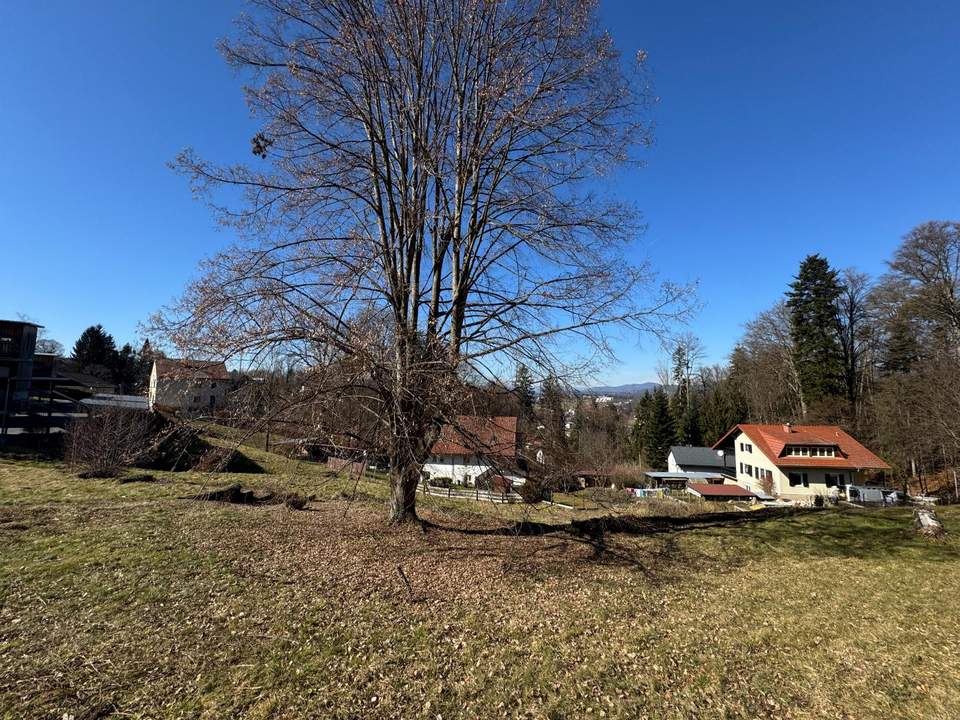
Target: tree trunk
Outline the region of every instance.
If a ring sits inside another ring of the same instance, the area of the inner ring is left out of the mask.
[[[391,491],[389,509],[389,523],[393,525],[418,521],[416,509],[416,492],[419,481],[419,471],[417,467],[401,466],[392,468],[390,477]]]

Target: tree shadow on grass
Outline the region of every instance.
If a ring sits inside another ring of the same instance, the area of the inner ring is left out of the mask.
[[[943,541],[931,540],[913,532],[911,509],[907,508],[890,509],[844,509],[787,518],[774,522],[758,524],[738,530],[738,536],[743,541],[763,544],[774,550],[802,558],[818,559],[829,558],[871,560],[897,558],[907,560],[931,562],[955,562],[960,560],[960,549],[950,537]],[[708,533],[717,537],[721,532],[715,529]]]
[[[960,560],[960,552],[953,541],[932,541],[913,533],[910,509],[858,509],[817,510],[779,509],[738,514],[716,513],[687,517],[653,517],[613,516],[558,524],[519,522],[500,527],[465,528],[424,521],[425,530],[477,538],[485,536],[491,540],[512,538],[527,542],[491,543],[484,551],[503,555],[505,568],[534,576],[572,571],[588,566],[618,566],[640,571],[650,583],[661,584],[699,570],[715,572],[733,571],[756,555],[771,552],[795,558],[882,559],[900,558],[911,561],[951,562]],[[708,546],[678,542],[687,532],[708,541]],[[453,548],[447,546],[434,548],[445,553]],[[655,542],[636,542],[644,537]]]

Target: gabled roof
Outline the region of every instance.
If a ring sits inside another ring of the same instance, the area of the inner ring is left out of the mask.
[[[678,465],[700,466],[721,468],[725,467],[723,456],[718,456],[716,450],[710,447],[684,446],[671,446],[670,451]]]
[[[713,447],[720,448],[733,442],[739,432],[745,433],[757,449],[778,467],[786,468],[797,467],[815,467],[829,469],[860,469],[889,470],[890,466],[838,426],[830,425],[749,424],[739,424],[730,429]],[[786,447],[795,445],[804,446],[831,446],[839,448],[840,456],[825,457],[785,456],[784,451]]]
[[[701,496],[715,498],[719,497],[724,498],[743,498],[745,499],[757,497],[753,493],[738,485],[732,484],[718,484],[696,483],[688,482],[686,487],[688,491]]]
[[[431,452],[435,455],[452,455],[463,456],[483,455],[510,458],[516,457],[517,445],[517,418],[513,416],[484,417],[478,416],[458,416],[455,425],[444,425],[439,439],[434,445]]]
[[[157,372],[158,378],[171,379],[204,379],[229,380],[230,376],[224,362],[187,359],[158,358],[154,361]]]

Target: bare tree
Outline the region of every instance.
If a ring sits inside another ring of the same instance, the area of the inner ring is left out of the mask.
[[[784,302],[780,301],[773,308],[762,312],[745,326],[745,333],[740,344],[743,351],[739,357],[749,366],[741,368],[743,376],[749,379],[742,388],[748,403],[751,417],[768,422],[804,417],[807,409],[794,359],[793,342],[790,333],[789,311]]]
[[[869,357],[874,344],[874,338],[870,299],[871,287],[869,275],[848,268],[841,274],[841,293],[836,302],[837,310],[837,332],[842,352],[844,380],[847,398],[852,410],[859,415],[858,404],[861,397]]]
[[[931,315],[951,329],[955,344],[960,338],[960,222],[926,222],[918,226],[905,236],[889,265],[894,274],[908,281],[917,292],[918,300]]]
[[[582,182],[637,158],[631,153],[651,139],[642,112],[651,99],[641,73],[629,80],[608,35],[596,28],[595,3],[578,0],[328,0],[261,0],[242,22],[242,40],[222,45],[229,63],[253,75],[247,102],[264,127],[253,139],[254,166],[219,167],[186,150],[174,163],[203,195],[222,187],[243,189],[246,200],[237,207],[214,205],[223,220],[237,227],[244,241],[210,260],[178,304],[159,315],[153,325],[175,344],[194,353],[254,360],[281,345],[314,375],[299,400],[333,398],[358,404],[375,419],[391,467],[391,521],[416,519],[416,489],[422,464],[444,422],[452,422],[451,401],[466,377],[495,378],[521,360],[545,375],[565,367],[574,344],[591,357],[606,357],[606,332],[613,324],[656,334],[687,308],[688,289],[654,282],[649,267],[626,262],[622,251],[635,233],[634,213],[582,187]],[[348,380],[331,382],[328,368],[346,363],[353,369]]]

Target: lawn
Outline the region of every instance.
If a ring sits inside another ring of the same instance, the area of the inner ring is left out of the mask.
[[[154,484],[79,479],[57,464],[0,458],[0,718],[395,718],[518,717],[541,718],[960,718],[960,542],[931,542],[911,535],[909,510],[826,511],[758,522],[650,535],[609,534],[600,541],[565,532],[530,537],[498,533],[524,513],[523,508],[425,498],[422,513],[433,524],[425,530],[383,526],[383,481],[333,479],[321,468],[250,450],[271,473],[246,477],[159,473]],[[318,497],[308,510],[225,505],[182,498],[238,479],[251,487],[288,488]],[[960,511],[945,507],[940,513],[948,529],[960,534]],[[556,508],[532,511],[540,520],[572,517]]]

